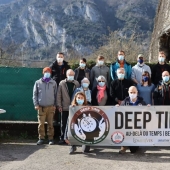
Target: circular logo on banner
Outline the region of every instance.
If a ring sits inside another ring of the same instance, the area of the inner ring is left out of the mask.
[[[70,127],[72,136],[77,140],[82,143],[85,144],[94,144],[99,143],[105,139],[109,132],[110,126],[109,120],[107,116],[101,109],[94,107],[83,107],[83,108],[77,111],[74,115],[71,121]]]
[[[117,131],[113,133],[111,137],[112,142],[116,144],[121,144],[124,140],[124,134],[121,132]]]

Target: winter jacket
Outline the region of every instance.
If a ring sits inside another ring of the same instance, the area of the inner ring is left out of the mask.
[[[80,87],[76,89],[73,94],[72,99],[72,101],[74,97],[77,92],[83,92],[85,94],[86,98],[86,99],[89,105],[91,102],[91,90],[89,89],[85,91],[84,91],[82,87]]]
[[[98,106],[97,95],[98,91],[97,86],[92,90],[92,97],[91,95],[92,99],[92,105],[94,106]],[[110,105],[111,101],[109,90],[106,86],[107,98],[107,100],[106,105]]]
[[[160,81],[157,85],[154,91],[153,97],[154,101],[154,105],[164,105],[165,101],[165,92],[166,92],[165,88],[166,88],[164,83],[162,82],[164,81]],[[170,99],[170,82],[168,86],[169,86],[169,101]]]
[[[91,89],[92,89],[96,87],[97,85],[98,84],[96,79],[101,75],[105,77],[107,82],[106,81],[107,88],[110,82],[110,73],[109,69],[106,65],[100,66],[97,65],[95,66],[91,69],[90,80],[91,85],[90,83]]]
[[[131,77],[132,79],[136,79],[138,83],[141,83],[142,79],[142,75],[144,71],[150,72],[149,73],[151,77],[151,70],[149,66],[145,64],[141,65],[138,63],[136,65],[132,67],[132,72]]]
[[[131,102],[130,99],[130,97],[126,97],[128,98],[125,98],[123,102],[122,101],[121,106],[134,106]],[[143,98],[138,96],[137,99],[136,104],[135,102],[135,106],[138,106],[146,105],[145,101],[143,101]]]
[[[60,66],[58,64],[57,60],[53,62],[50,66],[50,67],[52,70],[52,76],[51,74],[52,79],[56,81],[57,85],[59,85],[60,81],[65,79],[66,77],[66,73],[69,68],[70,70],[70,67],[66,61],[63,61],[63,65],[62,65],[60,70]]]
[[[90,81],[90,70],[87,68],[84,69],[85,75],[85,77],[89,79]],[[79,73],[80,67],[78,67],[78,68],[74,70],[75,74],[74,79],[77,80],[78,80]],[[80,83],[80,82],[79,81],[79,83]]]
[[[130,95],[128,93],[129,87],[130,87],[134,85],[134,82],[131,80],[125,79],[121,80],[117,79],[115,81],[114,79],[111,83],[110,88],[110,95],[112,99],[112,104],[118,104],[118,100],[124,101],[123,100]]]
[[[111,79],[113,80],[117,79],[117,73],[116,72],[119,67],[120,69],[120,65],[118,61],[116,62],[112,64],[111,63],[110,69]],[[125,79],[131,79],[131,71],[132,73],[131,65],[130,64],[125,61],[127,60],[124,60],[125,64],[124,62],[125,75]]]
[[[56,100],[57,90],[57,86],[56,82],[52,79],[48,82],[43,81],[42,78],[38,80],[37,80],[34,85],[33,92],[33,100],[34,106],[40,106],[44,107],[49,106],[56,106]]]
[[[170,74],[170,66],[169,65],[165,63],[164,65],[160,65],[159,62],[153,67],[152,72],[152,81],[155,86],[160,83],[158,82],[162,80],[162,74],[164,71],[168,71]]]
[[[57,96],[57,105],[58,107],[62,107],[63,111],[69,111],[69,107],[71,103],[71,99],[70,98],[68,89],[67,85],[66,81],[67,83],[67,79],[63,80],[59,83],[59,84]],[[74,80],[71,82],[75,84],[74,85],[73,92],[77,87],[78,89],[79,85],[78,81]]]

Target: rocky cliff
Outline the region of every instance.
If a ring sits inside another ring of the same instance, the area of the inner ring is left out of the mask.
[[[113,31],[119,29],[121,34],[130,34],[134,28],[139,32],[145,32],[144,40],[149,37],[151,33],[153,25],[153,20],[155,13],[157,0],[152,0],[148,2],[147,0],[133,0],[127,1],[123,0],[120,2],[113,0],[56,0],[40,0],[42,1],[34,0],[7,0],[9,1],[0,0],[0,47],[5,50],[9,45],[15,47],[13,53],[17,53],[22,52],[28,59],[41,60],[49,58],[54,58],[54,54],[58,51],[62,51],[73,55],[77,52],[83,55],[87,55],[91,53],[94,48],[98,48],[103,43],[102,36],[108,34],[108,26]]]

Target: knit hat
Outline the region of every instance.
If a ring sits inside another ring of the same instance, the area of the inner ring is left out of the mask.
[[[47,71],[51,73],[52,73],[52,71],[50,67],[45,67],[43,70],[43,74]]]

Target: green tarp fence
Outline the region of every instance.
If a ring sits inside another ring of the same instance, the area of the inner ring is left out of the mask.
[[[37,113],[34,109],[33,101],[32,100],[33,88],[35,81],[42,77],[42,69],[38,68],[18,68],[4,67],[0,67],[0,109],[5,109],[7,113],[1,114],[0,115],[0,120],[21,121],[37,121]]]

